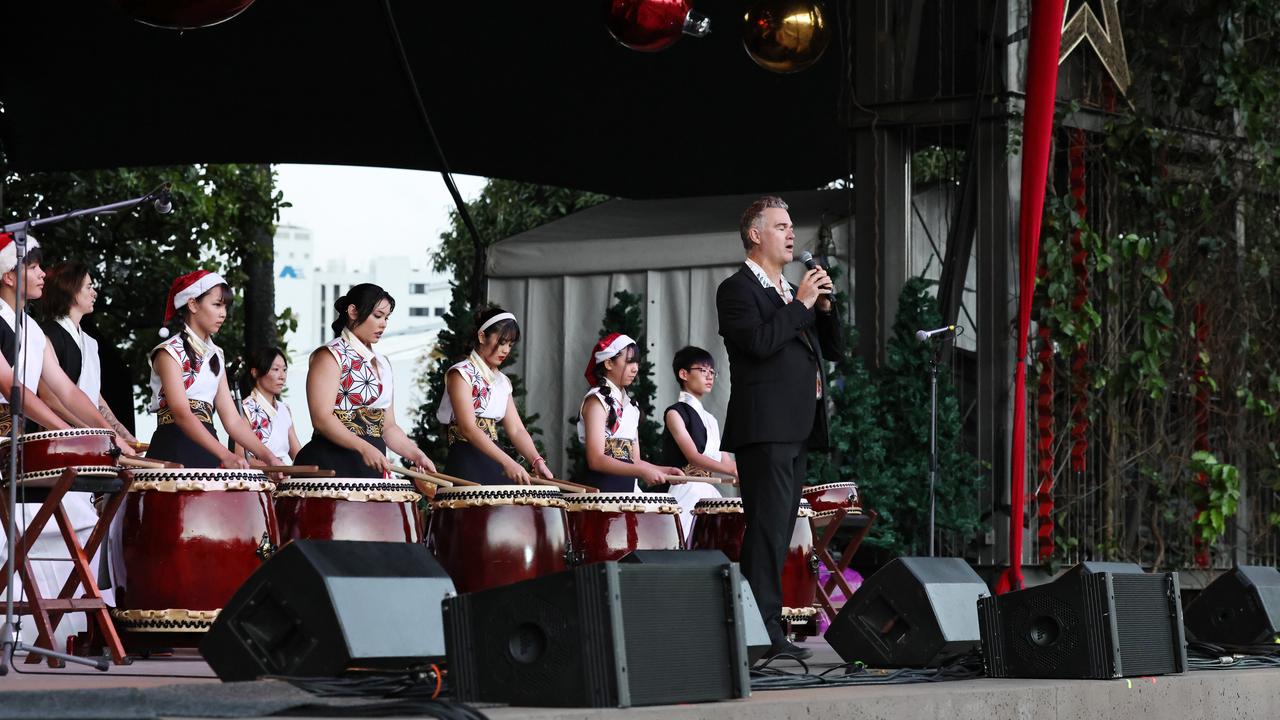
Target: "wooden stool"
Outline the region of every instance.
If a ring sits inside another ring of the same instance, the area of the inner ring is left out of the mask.
[[[5,592],[8,582],[8,564],[16,559],[15,573],[22,581],[27,600],[15,602],[15,613],[33,615],[38,631],[35,647],[54,650],[54,631],[64,614],[83,611],[97,628],[115,664],[127,664],[125,653],[92,569],[91,560],[105,538],[112,519],[120,507],[133,480],[130,471],[123,470],[114,478],[79,476],[73,468],[67,468],[50,484],[24,483],[20,492],[42,504],[15,544],[14,555],[6,561],[0,580],[0,593]],[[69,552],[72,572],[56,597],[46,597],[34,574],[28,554],[51,518],[55,520]],[[73,491],[107,493],[108,497],[85,545],[81,547],[74,527],[61,503],[65,495]],[[0,503],[0,520],[7,535],[9,525],[8,502]],[[33,653],[27,656],[27,663],[39,663],[40,655]],[[62,667],[62,661],[49,657],[49,667]],[[85,589],[82,596],[74,597],[81,586]]]
[[[828,568],[831,574],[826,582],[817,584],[818,603],[827,616],[829,621],[833,621],[839,609],[830,598],[836,586],[843,592],[846,602],[854,593],[843,575],[878,516],[873,510],[864,510],[841,508],[836,510],[820,513],[810,518],[815,538],[814,550],[820,562]],[[855,532],[841,551],[841,558],[837,563],[830,551],[831,544],[842,527],[854,528]]]

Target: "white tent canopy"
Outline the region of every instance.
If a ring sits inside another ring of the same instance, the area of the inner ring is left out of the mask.
[[[527,389],[526,412],[537,415],[551,468],[559,474],[566,469],[564,449],[575,432],[567,421],[576,415],[588,385],[583,375],[591,348],[599,337],[603,315],[617,291],[626,290],[643,295],[646,345],[642,350],[655,366],[656,414],[675,401],[679,388],[670,367],[674,352],[689,344],[709,350],[722,373],[705,405],[723,424],[729,391],[727,356],[717,329],[715,294],[720,282],[738,269],[744,257],[737,226],[742,213],[757,196],[743,195],[671,200],[613,200],[499,242],[490,249],[488,259],[488,298],[519,317],[523,331],[517,360],[504,371],[524,377]],[[814,251],[824,224],[832,234],[833,255],[847,271],[850,247],[847,232],[851,195],[841,190],[786,193],[796,231],[796,257],[805,250]],[[797,263],[787,268],[787,277],[797,283],[803,267]],[[852,272],[841,278],[842,291],[852,292]]]

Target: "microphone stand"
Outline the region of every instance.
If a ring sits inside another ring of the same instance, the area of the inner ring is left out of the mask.
[[[929,520],[928,524],[929,546],[928,557],[935,557],[936,553],[935,547],[936,539],[935,525],[936,511],[936,487],[938,475],[939,457],[937,444],[938,428],[938,376],[943,344],[950,335],[950,332],[929,339],[934,340],[930,362],[930,448],[929,471]]]
[[[20,367],[25,370],[21,355],[25,331],[25,263],[28,234],[34,228],[63,222],[67,220],[131,209],[148,201],[155,201],[157,210],[163,214],[171,211],[170,186],[167,182],[144,196],[97,207],[82,209],[44,218],[31,218],[3,226],[0,231],[13,234],[16,253],[15,277],[14,336],[12,343],[13,379],[9,400],[12,425],[9,434],[10,451],[6,475],[8,482],[7,501],[10,521],[5,529],[7,540],[7,584],[4,622],[0,629],[0,676],[8,675],[10,658],[19,650],[64,661],[90,666],[102,671],[109,669],[109,663],[104,659],[89,659],[38,647],[17,640],[17,618],[14,613],[14,578],[17,562],[16,551],[19,450],[19,438],[25,425],[25,412],[23,406],[24,387]]]

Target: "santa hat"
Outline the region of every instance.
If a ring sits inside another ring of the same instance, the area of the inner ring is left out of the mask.
[[[595,374],[595,369],[598,364],[616,356],[629,346],[636,344],[635,340],[624,334],[616,333],[610,333],[600,340],[593,349],[593,353],[586,368],[584,375],[590,385],[595,385],[596,381]]]
[[[0,233],[0,274],[6,273],[15,269],[17,262],[15,238],[13,234],[9,233]],[[39,244],[34,236],[28,234],[26,242],[28,251],[38,248]]]
[[[164,320],[164,325],[168,325],[175,314],[177,308],[185,304],[188,300],[197,298],[215,287],[228,284],[219,274],[205,270],[198,270],[179,277],[172,283],[168,296]],[[167,327],[162,327],[160,333],[161,337],[167,337],[169,332]]]

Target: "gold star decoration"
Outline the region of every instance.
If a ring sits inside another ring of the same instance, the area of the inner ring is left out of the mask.
[[[1059,59],[1060,65],[1082,42],[1087,39],[1120,92],[1125,93],[1131,81],[1123,39],[1117,0],[1100,0],[1103,18],[1101,22],[1088,0],[1077,3],[1077,9],[1072,13],[1072,2],[1065,4]]]

